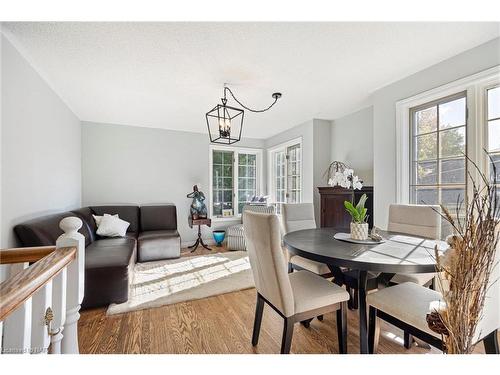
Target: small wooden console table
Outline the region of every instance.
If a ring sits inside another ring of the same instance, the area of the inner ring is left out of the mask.
[[[203,219],[192,219],[190,216],[188,219],[189,227],[192,228],[197,225],[198,227],[198,234],[196,242],[191,246],[187,247],[193,250],[190,251],[193,252],[197,249],[197,247],[200,245],[204,248],[208,250],[212,250],[203,242],[201,234],[201,227],[202,225],[206,225],[211,228],[211,219],[207,218]]]

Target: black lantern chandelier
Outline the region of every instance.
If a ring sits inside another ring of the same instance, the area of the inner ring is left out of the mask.
[[[242,132],[244,114],[244,110],[227,105],[227,100],[226,93],[228,92],[237,103],[242,107],[251,112],[260,113],[269,110],[277,101],[282,95],[281,93],[273,93],[272,96],[274,102],[266,108],[261,110],[257,110],[249,108],[242,104],[235,96],[229,87],[224,84],[224,89],[223,98],[221,98],[222,104],[217,104],[213,109],[206,113],[206,118],[210,141],[213,143],[224,144],[228,145],[240,141]]]

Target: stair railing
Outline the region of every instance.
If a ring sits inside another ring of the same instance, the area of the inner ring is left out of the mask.
[[[56,246],[4,249],[0,251],[0,264],[10,264],[9,277],[0,284],[0,347],[2,353],[79,353],[77,324],[79,319],[79,312],[84,293],[85,238],[78,232],[83,222],[77,217],[67,217],[60,221],[60,227],[64,233],[56,240]]]

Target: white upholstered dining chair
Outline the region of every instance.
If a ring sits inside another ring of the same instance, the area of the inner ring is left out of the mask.
[[[396,232],[425,238],[435,240],[440,239],[441,233],[441,218],[438,212],[440,212],[440,206],[436,205],[417,205],[391,204],[389,210],[388,231]],[[420,274],[396,274],[390,281],[393,283],[400,284],[406,282],[412,282],[421,285],[430,285],[435,277],[435,273],[422,273]]]
[[[403,330],[406,334],[410,334],[437,348],[442,350],[441,336],[429,328],[426,320],[426,316],[430,309],[430,304],[436,301],[442,301],[442,294],[411,282],[406,282],[401,284],[382,289],[367,296],[367,304],[369,308],[369,353],[376,353],[380,329],[377,320],[381,319]],[[500,354],[497,332],[500,328],[500,289],[498,282],[500,275],[500,240],[497,244],[495,257],[490,277],[482,314],[477,326],[472,342],[476,343],[483,341],[486,354]],[[405,347],[408,339],[405,336]],[[496,228],[500,230],[500,225]]]
[[[295,204],[282,204],[282,225],[284,234],[300,230],[317,228],[314,213],[314,207],[312,203],[299,203]],[[325,275],[330,273],[330,271],[326,265],[322,263],[310,260],[306,258],[296,255],[292,255],[288,260],[290,273],[293,269],[300,270],[307,270],[319,275]]]
[[[337,327],[340,353],[347,353],[347,324],[346,317],[348,294],[344,289],[315,274],[303,270],[288,274],[286,261],[281,246],[280,224],[278,216],[274,215],[245,211],[243,222],[248,254],[257,292],[257,300],[252,339],[252,345],[257,346],[265,302],[272,308],[284,319],[284,323],[281,347],[281,354],[290,352],[294,323],[309,319],[321,314],[336,311],[337,317]]]

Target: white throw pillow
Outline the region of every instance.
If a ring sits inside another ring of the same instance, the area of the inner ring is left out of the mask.
[[[98,228],[96,233],[101,236],[108,237],[124,237],[126,233],[127,229],[130,225],[130,223],[118,218],[114,216],[108,216],[104,215],[100,221],[100,224]]]
[[[118,218],[119,217],[118,214],[112,215],[108,214],[104,214],[103,216],[92,215],[96,223],[96,224],[98,228],[103,217],[104,216],[113,216]]]

